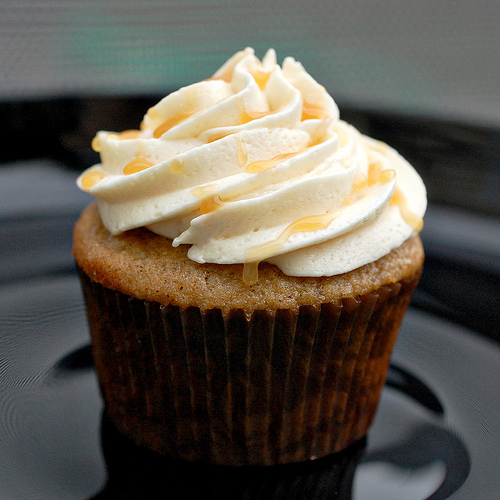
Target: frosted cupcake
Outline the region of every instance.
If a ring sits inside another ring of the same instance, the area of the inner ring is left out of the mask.
[[[336,452],[363,437],[371,426],[388,368],[390,355],[402,317],[420,276],[424,257],[419,235],[426,206],[425,187],[415,170],[391,147],[364,136],[341,120],[334,100],[293,58],[286,58],[280,68],[271,49],[260,62],[249,48],[233,56],[212,78],[175,91],[147,111],[139,130],[116,133],[99,131],[92,146],[101,154],[101,163],[81,174],[77,185],[99,200],[85,210],[75,228],[74,253],[80,272],[87,305],[96,367],[107,412],[116,427],[143,447],[182,459],[221,464],[271,464],[302,461]]]

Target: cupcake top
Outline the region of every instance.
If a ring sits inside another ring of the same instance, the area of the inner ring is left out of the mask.
[[[188,258],[198,263],[245,264],[245,282],[256,282],[258,262],[266,261],[276,265],[287,275],[315,277],[342,274],[379,259],[420,231],[426,206],[426,190],[418,174],[397,152],[385,144],[362,135],[357,130],[340,119],[337,106],[325,89],[308,74],[300,63],[289,57],[279,67],[274,50],[269,50],[261,62],[249,47],[233,56],[209,79],[183,88],[167,96],[147,112],[139,129],[119,133],[100,131],[93,142],[94,149],[100,152],[101,162],[85,171],[78,179],[78,187],[98,197],[102,222],[113,236],[141,226],[172,240],[172,246],[189,245]]]
[[[108,288],[136,298],[183,308],[194,306],[202,310],[219,309],[226,313],[240,308],[249,314],[255,310],[267,310],[287,309],[296,311],[302,305],[318,306],[323,303],[338,303],[347,298],[357,298],[387,285],[407,279],[414,280],[421,271],[424,255],[421,241],[418,235],[411,238],[382,258],[342,275],[330,277],[297,277],[285,275],[273,265],[262,263],[259,269],[258,281],[250,286],[242,280],[242,264],[221,265],[208,263],[200,265],[187,257],[188,245],[172,246],[170,240],[140,227],[114,236],[103,226],[96,204],[92,203],[84,210],[75,227],[73,252],[78,265],[91,280]]]

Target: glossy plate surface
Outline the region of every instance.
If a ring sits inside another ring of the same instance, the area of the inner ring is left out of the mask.
[[[110,439],[106,442],[101,403],[88,346],[88,334],[79,283],[75,274],[69,273],[17,280],[0,288],[0,499],[26,498],[55,499],[114,498],[107,480],[112,471],[114,485],[120,482],[120,467],[110,464]],[[360,461],[357,449],[352,458],[355,474],[352,489],[353,498],[360,500],[372,498],[419,500],[429,498],[496,498],[500,493],[500,476],[497,470],[500,453],[499,439],[500,349],[495,343],[445,320],[417,309],[411,309],[406,316],[395,351],[387,385],[383,393],[376,421],[370,433]],[[331,471],[335,466],[335,456],[330,463],[326,460],[318,461],[318,467],[308,465],[289,469],[288,475],[312,476],[317,498],[335,498],[333,490],[321,493],[321,487],[329,484]],[[176,478],[173,473],[169,480],[172,489],[183,487],[175,484]],[[244,479],[254,484],[255,468]],[[103,443],[109,447],[106,451],[107,469],[103,456]],[[126,498],[140,498],[140,477],[135,496]],[[130,479],[123,468],[124,485]],[[204,471],[197,468],[198,478]],[[277,494],[268,498],[282,498]]]

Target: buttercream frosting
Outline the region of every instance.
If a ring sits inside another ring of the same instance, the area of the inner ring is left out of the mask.
[[[231,57],[210,79],[190,85],[170,94],[148,110],[139,129],[119,133],[99,131],[92,146],[100,152],[101,162],[85,171],[77,181],[80,188],[97,197],[103,224],[113,235],[141,226],[172,239],[172,245],[190,244],[188,255],[193,261],[225,264],[246,263],[248,282],[255,281],[258,262],[265,261],[273,263],[290,276],[328,276],[344,273],[384,256],[420,230],[427,203],[424,184],[414,168],[390,146],[368,137],[340,119],[338,107],[327,91],[308,74],[300,63],[288,56],[280,67],[271,48],[260,62],[250,47]]]

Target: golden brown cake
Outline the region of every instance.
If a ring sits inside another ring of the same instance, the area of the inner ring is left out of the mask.
[[[415,236],[379,260],[344,274],[331,277],[305,278],[284,275],[276,266],[263,263],[259,268],[259,282],[249,286],[242,280],[243,268],[241,264],[226,265],[210,264],[198,264],[187,257],[188,246],[173,247],[170,240],[155,234],[144,228],[129,231],[113,237],[103,226],[95,202],[83,212],[75,228],[74,237],[74,256],[80,268],[93,280],[108,288],[136,298],[184,308],[194,306],[203,311],[216,308],[224,313],[236,309],[242,309],[249,313],[261,309],[288,309],[295,310],[304,305],[318,306],[322,303],[337,302],[345,298],[353,298],[373,291],[384,285],[389,285],[418,274],[422,266],[424,255],[420,238]]]

